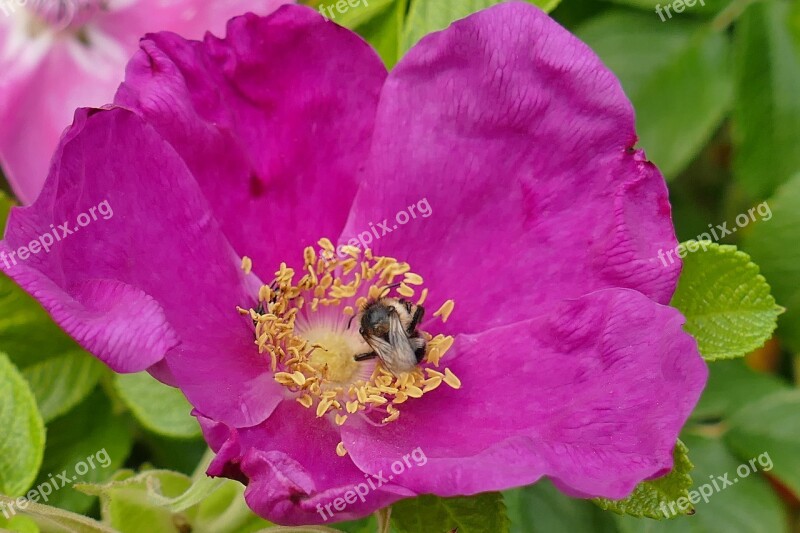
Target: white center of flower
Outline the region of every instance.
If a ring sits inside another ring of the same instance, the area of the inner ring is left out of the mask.
[[[372,372],[372,368],[365,374],[365,366],[355,360],[355,356],[369,349],[358,333],[351,330],[342,331],[339,327],[322,325],[304,326],[299,322],[295,330],[298,335],[316,348],[308,355],[308,363],[328,378],[324,385],[349,385],[354,383],[359,379],[368,380]]]
[[[100,11],[107,9],[107,0],[27,0],[24,7],[33,15],[30,29],[33,34],[49,29],[54,31],[77,30]]]

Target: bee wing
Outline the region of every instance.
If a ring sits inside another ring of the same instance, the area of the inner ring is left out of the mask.
[[[388,341],[378,337],[371,337],[368,342],[378,355],[388,369],[394,373],[406,372],[416,367],[417,361],[414,350],[411,345],[410,341],[399,317],[396,313],[392,313],[389,318],[390,326],[388,337]]]

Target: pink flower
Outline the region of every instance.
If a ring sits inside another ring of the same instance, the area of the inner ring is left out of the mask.
[[[110,101],[123,77],[125,64],[136,49],[139,38],[149,31],[175,31],[187,37],[199,38],[207,30],[218,33],[224,31],[224,24],[230,17],[250,11],[267,14],[286,1],[279,0],[0,0],[0,134],[0,164],[22,203],[30,203],[36,198],[44,182],[52,155],[62,131],[70,124],[75,109],[84,106],[98,106]]]
[[[280,524],[301,524],[360,517],[399,499],[419,494],[464,495],[530,484],[547,475],[570,496],[623,498],[639,483],[669,471],[675,442],[705,383],[707,370],[680,314],[669,306],[681,265],[662,266],[656,252],[676,245],[666,185],[659,171],[635,148],[634,113],[617,80],[587,47],[529,3],[509,2],[478,13],[422,40],[390,74],[363,40],[306,8],[287,6],[265,19],[250,15],[230,21],[227,37],[190,41],[169,33],[149,35],[130,64],[114,108],[81,111],[61,143],[42,194],[31,207],[13,210],[0,252],[0,266],[44,306],[64,329],[117,372],[148,371],[186,393],[217,456],[208,473],[244,480],[248,504],[261,515]],[[429,309],[417,329],[403,322],[401,330],[428,341],[423,361],[409,372],[353,358],[374,348],[350,321],[367,300],[387,290]],[[107,201],[114,215],[65,235],[46,252],[20,252],[78,211]],[[340,508],[336,501],[369,481],[370,492]],[[408,465],[394,476],[396,460]]]

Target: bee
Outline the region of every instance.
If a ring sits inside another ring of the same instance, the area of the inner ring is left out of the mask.
[[[355,356],[357,362],[379,358],[387,369],[395,375],[411,370],[422,361],[425,355],[427,343],[417,329],[424,315],[424,308],[404,299],[382,297],[366,304],[361,313],[359,332],[373,351]]]

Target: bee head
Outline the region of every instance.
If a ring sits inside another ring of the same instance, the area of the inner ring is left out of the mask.
[[[362,336],[368,335],[382,337],[388,335],[390,327],[390,316],[397,311],[393,308],[377,302],[366,307],[363,312],[359,331]]]

